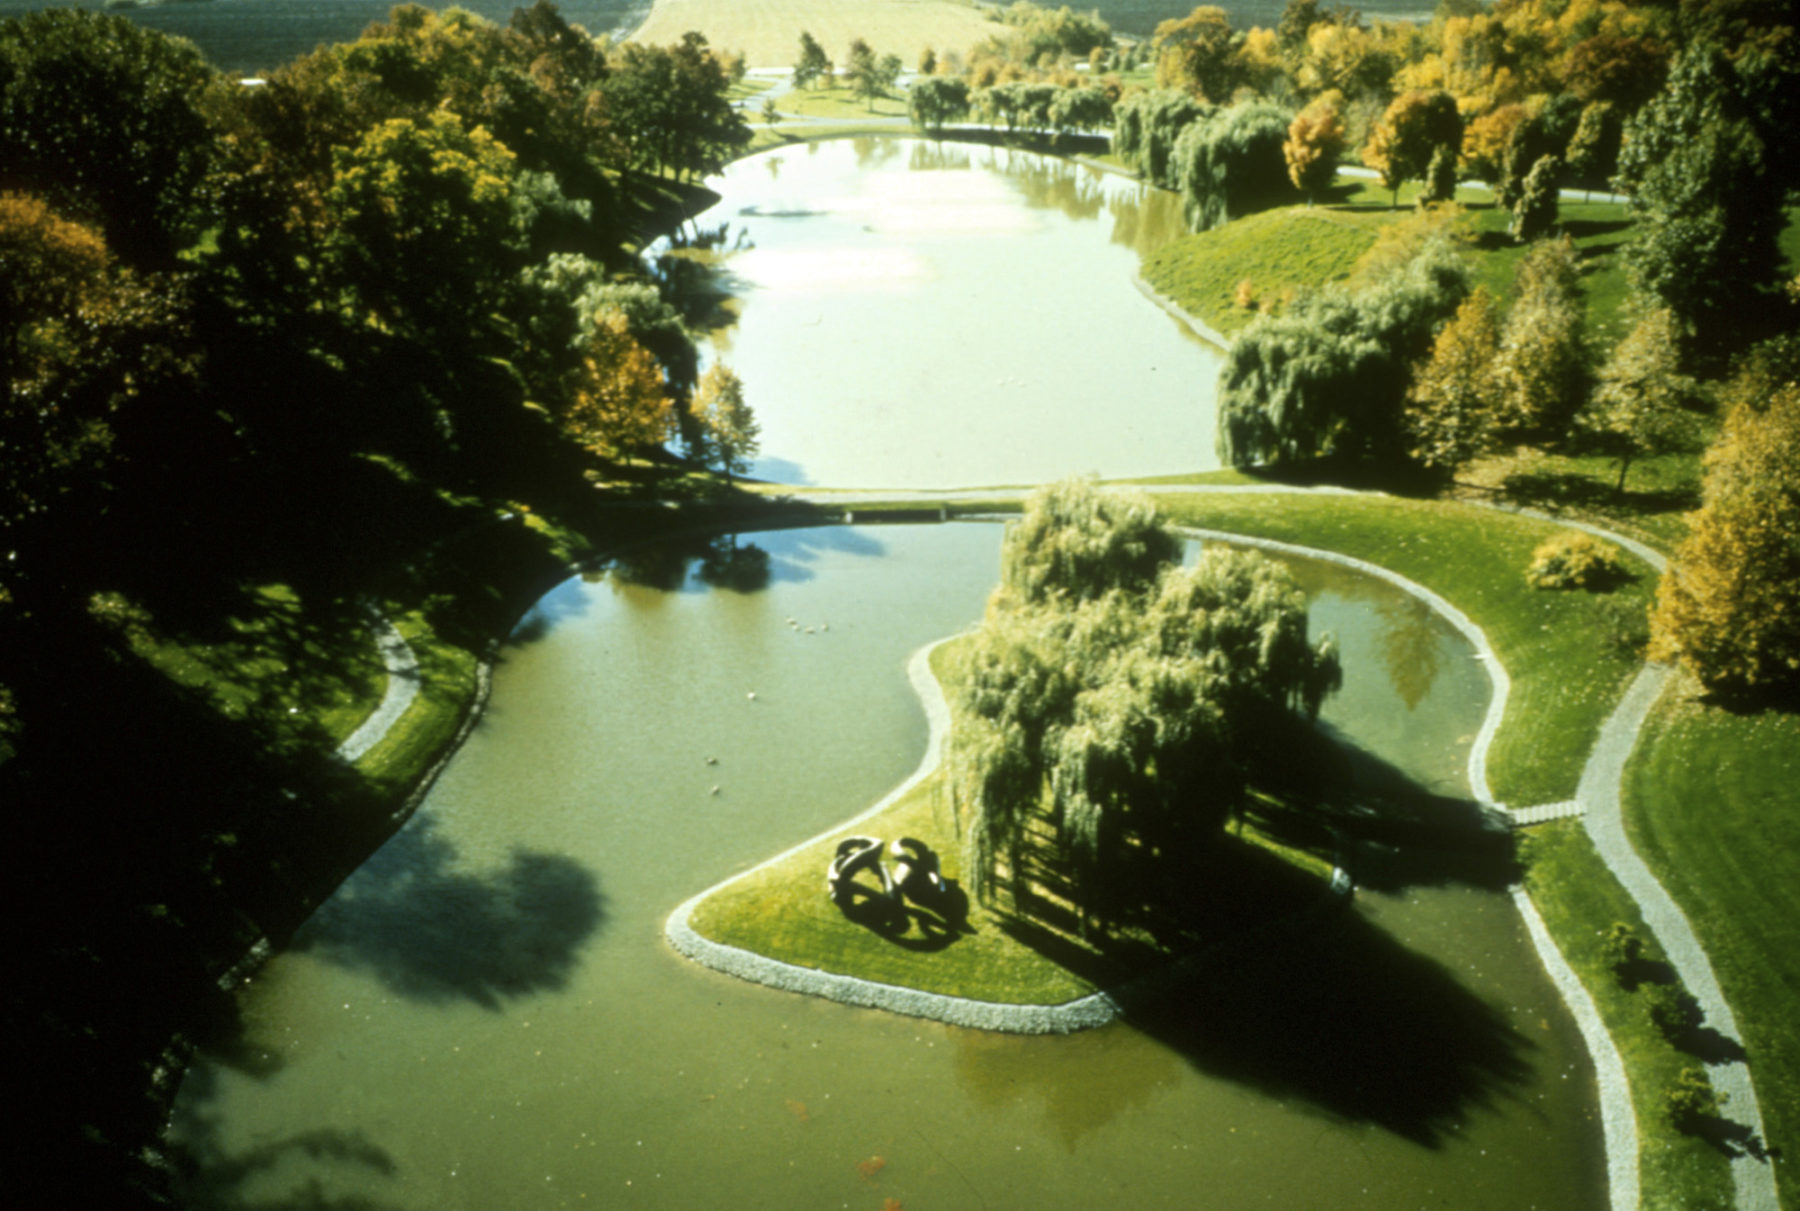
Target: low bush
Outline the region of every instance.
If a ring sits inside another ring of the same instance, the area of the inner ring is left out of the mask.
[[[1703,1018],[1703,1012],[1694,997],[1679,983],[1653,985],[1645,990],[1644,997],[1648,1014],[1652,1022],[1667,1040],[1678,1044],[1699,1026]]]
[[[1556,535],[1536,548],[1526,574],[1527,582],[1539,589],[1578,589],[1600,590],[1609,588],[1625,579],[1626,573],[1621,552],[1617,547],[1586,534],[1572,531]]]
[[[1615,922],[1605,934],[1602,951],[1604,958],[1621,986],[1630,987],[1630,974],[1644,953],[1644,940],[1637,930],[1625,922]]]
[[[1698,1133],[1711,1119],[1717,1116],[1728,1097],[1713,1089],[1704,1069],[1696,1065],[1682,1069],[1675,1085],[1665,1094],[1665,1104],[1670,1122],[1680,1130],[1690,1134]]]

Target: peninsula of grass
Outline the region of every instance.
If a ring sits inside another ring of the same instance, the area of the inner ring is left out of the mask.
[[[966,927],[949,932],[913,927],[893,936],[852,920],[827,895],[825,873],[838,841],[855,834],[919,838],[940,853],[945,879],[966,884],[945,771],[940,767],[874,816],[858,819],[722,886],[697,904],[688,923],[703,937],[789,964],[927,992],[997,1003],[1036,1006],[1061,1004],[1153,974],[1187,951],[1126,932],[1099,946],[1065,925],[1056,906],[1027,918],[1013,914],[1004,894],[993,908],[970,903]],[[1330,865],[1309,854],[1279,846],[1249,830],[1222,838],[1217,870],[1230,873],[1215,886],[1202,932],[1213,939],[1240,938],[1319,903],[1328,888]],[[932,652],[933,673],[947,685],[959,678],[967,642],[955,639]]]
[[[1524,885],[1566,959],[1588,991],[1626,1067],[1639,1137],[1640,1208],[1644,1211],[1688,1211],[1695,1208],[1726,1208],[1733,1205],[1733,1181],[1726,1158],[1706,1140],[1677,1130],[1669,1119],[1665,1101],[1683,1070],[1701,1062],[1669,1042],[1648,1017],[1645,991],[1666,960],[1643,923],[1637,904],[1607,868],[1577,821],[1560,821],[1532,829],[1524,835],[1520,856],[1526,872]],[[1619,981],[1604,952],[1604,934],[1614,922],[1626,924],[1647,940],[1639,965],[1646,979],[1629,989]]]
[[[1800,817],[1794,812],[1795,787],[1800,784],[1800,716],[1789,710],[1732,711],[1700,697],[1691,681],[1678,681],[1652,712],[1624,780],[1626,829],[1634,846],[1686,913],[1710,960],[1742,1033],[1772,1154],[1792,1157],[1800,1146],[1800,1023],[1794,1008],[1800,1001]],[[1800,1182],[1778,1169],[1782,1207],[1800,1208]]]
[[[782,113],[811,118],[835,120],[850,123],[867,122],[888,119],[887,128],[893,134],[892,120],[908,118],[907,101],[903,91],[869,100],[859,96],[850,88],[829,87],[817,89],[795,89],[778,98],[777,105]],[[897,133],[914,134],[909,128]]]

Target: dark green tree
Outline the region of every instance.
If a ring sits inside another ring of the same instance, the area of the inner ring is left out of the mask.
[[[1267,102],[1250,101],[1219,110],[1188,126],[1177,141],[1174,154],[1174,175],[1183,198],[1184,211],[1190,228],[1198,232],[1222,225],[1230,219],[1294,199],[1283,150],[1288,139],[1289,113]]]
[[[808,31],[802,31],[800,35],[799,56],[793,69],[793,82],[796,88],[811,88],[822,79],[829,81],[833,71],[833,64],[821,45]]]
[[[1520,243],[1529,243],[1546,235],[1555,224],[1558,211],[1559,180],[1562,169],[1562,160],[1553,154],[1539,158],[1525,178],[1512,209],[1511,232]]]
[[[1773,167],[1779,160],[1760,126],[1743,80],[1720,48],[1702,42],[1684,50],[1664,87],[1628,124],[1619,163],[1619,184],[1632,194],[1642,216],[1624,255],[1635,284],[1692,329],[1699,343],[1735,343],[1784,274],[1777,240],[1783,224],[1783,194]]]
[[[206,182],[217,152],[216,134],[203,112],[214,75],[192,43],[153,31],[125,18],[78,9],[54,8],[0,21],[0,160],[8,186],[38,194],[67,215],[99,222],[113,253],[133,265],[166,266],[207,227]]]
[[[916,81],[908,93],[909,116],[914,126],[935,136],[941,134],[944,124],[965,118],[969,110],[969,90],[967,81],[961,77],[927,76]]]
[[[1407,180],[1425,180],[1439,148],[1460,149],[1463,123],[1454,99],[1447,92],[1439,91],[1414,91],[1403,94],[1391,103],[1371,133],[1362,155],[1365,164],[1379,172],[1384,185],[1394,192],[1396,206],[1398,187]]]
[[[1231,466],[1282,465],[1326,456],[1396,464],[1408,456],[1403,407],[1414,367],[1430,353],[1434,333],[1456,310],[1467,292],[1468,271],[1445,240],[1434,238],[1406,263],[1356,292],[1335,286],[1301,297],[1283,313],[1258,316],[1229,349],[1218,385],[1218,445],[1221,458]]]

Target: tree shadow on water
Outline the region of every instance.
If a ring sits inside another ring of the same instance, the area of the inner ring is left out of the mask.
[[[1155,989],[1126,999],[1126,1021],[1178,1052],[1202,1071],[1250,1086],[1269,1096],[1296,1099],[1334,1120],[1372,1123],[1427,1148],[1440,1147],[1473,1110],[1516,1095],[1532,1074],[1527,1055],[1534,1045],[1494,1008],[1467,989],[1441,964],[1412,952],[1351,910],[1319,918],[1281,943],[1246,947],[1238,958],[1158,983]]]
[[[487,873],[459,869],[456,847],[441,835],[430,818],[418,818],[394,837],[339,890],[296,935],[292,947],[346,967],[371,969],[394,993],[431,1004],[466,1000],[497,1011],[505,1000],[564,988],[579,959],[580,946],[602,925],[604,902],[592,872],[565,856],[514,849],[505,866]]]

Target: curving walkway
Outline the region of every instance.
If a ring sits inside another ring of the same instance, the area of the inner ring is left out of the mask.
[[[418,694],[420,675],[415,655],[403,637],[373,604],[365,604],[365,610],[384,664],[387,680],[382,700],[370,715],[336,750],[336,756],[353,764],[381,741],[410,706]]]

